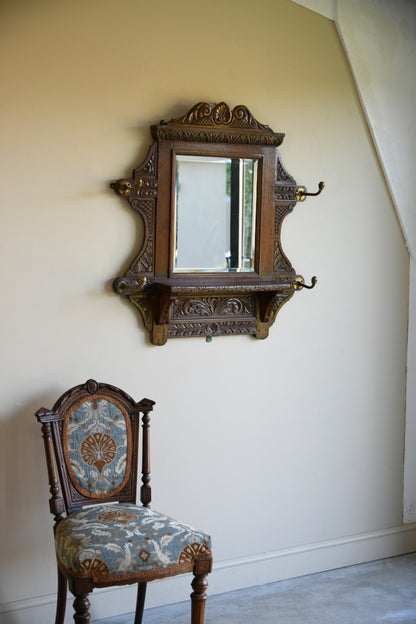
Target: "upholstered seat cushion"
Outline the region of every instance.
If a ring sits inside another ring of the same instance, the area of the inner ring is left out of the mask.
[[[59,566],[70,575],[77,577],[92,577],[95,583],[102,581],[124,581],[145,579],[147,572],[152,571],[152,578],[167,576],[192,569],[192,562],[197,558],[211,555],[211,539],[206,533],[194,529],[154,510],[130,504],[104,504],[91,507],[72,513],[58,524],[55,539],[56,550]]]

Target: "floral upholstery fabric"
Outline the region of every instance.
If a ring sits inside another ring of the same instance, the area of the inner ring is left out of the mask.
[[[130,458],[127,453],[130,431],[130,423],[127,415],[121,407],[105,398],[97,396],[92,399],[82,401],[74,406],[65,419],[64,424],[63,439],[64,451],[71,480],[75,488],[85,496],[102,498],[120,491],[124,485],[128,476]]]
[[[129,504],[102,504],[72,513],[58,524],[55,539],[58,562],[62,569],[75,577],[92,577],[95,582],[115,580],[121,581],[145,578],[146,572],[151,571],[153,578],[176,574],[182,569],[191,569],[193,560],[202,556],[210,556],[211,540],[208,535],[151,509]]]

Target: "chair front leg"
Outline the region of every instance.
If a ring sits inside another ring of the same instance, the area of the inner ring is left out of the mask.
[[[88,593],[77,595],[73,603],[74,611],[74,620],[76,624],[89,624],[90,620],[90,616],[89,611],[90,603],[88,597]]]
[[[211,557],[196,559],[194,562],[193,572],[194,576],[192,583],[193,592],[191,595],[191,605],[192,609],[191,624],[203,624],[204,621],[205,607],[207,596],[205,592],[208,586],[207,576],[212,570],[212,555]]]
[[[205,592],[208,586],[207,574],[195,574],[192,584],[193,592],[191,595],[191,606],[192,610],[191,615],[191,624],[203,624],[204,621],[205,607],[207,596]]]
[[[67,587],[67,580],[58,566],[58,581],[57,602],[56,613],[55,624],[64,624],[65,613],[66,609]]]
[[[91,578],[71,578],[69,581],[69,587],[72,594],[74,595],[75,599],[73,603],[74,611],[74,620],[76,624],[89,624],[90,618],[89,610],[90,604],[88,597],[89,593],[93,590],[93,583]]]

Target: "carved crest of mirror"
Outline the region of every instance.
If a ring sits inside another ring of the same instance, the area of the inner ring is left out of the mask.
[[[296,290],[313,287],[305,284],[302,277],[298,276],[282,249],[280,236],[283,219],[292,211],[297,201],[303,201],[307,195],[318,195],[324,185],[320,183],[318,193],[307,193],[283,168],[278,148],[285,137],[257,121],[246,107],[241,105],[232,109],[224,102],[213,105],[200,102],[182,117],[150,127],[154,141],[143,163],[134,170],[131,178],[117,180],[110,185],[118,195],[127,199],[131,207],[141,215],[144,225],[144,236],[142,246],[125,274],[114,281],[114,290],[131,302],[140,312],[153,344],[164,345],[168,338],[195,336],[207,337],[248,334],[260,339],[266,338],[279,310],[292,296]]]

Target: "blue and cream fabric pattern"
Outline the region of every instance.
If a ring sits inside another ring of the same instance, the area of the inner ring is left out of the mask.
[[[70,477],[75,488],[86,497],[105,498],[120,491],[124,486],[129,475],[131,459],[130,451],[131,445],[131,427],[128,415],[122,407],[110,401],[106,398],[96,395],[89,400],[85,399],[74,405],[65,418],[63,428],[63,447]]]
[[[140,580],[141,574],[144,580],[148,571],[152,571],[152,578],[172,575],[181,570],[191,570],[193,561],[198,558],[211,555],[211,539],[206,533],[192,528],[158,512],[144,507],[125,503],[123,504],[101,504],[72,513],[60,522],[57,527],[55,541],[58,562],[61,568],[72,576],[93,578],[95,583],[112,581]]]

